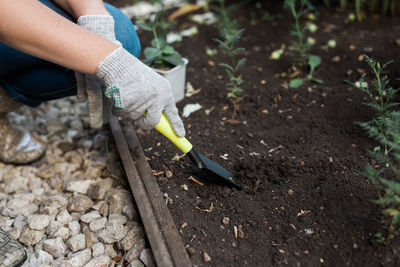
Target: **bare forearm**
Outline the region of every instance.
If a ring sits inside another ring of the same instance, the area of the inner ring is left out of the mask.
[[[65,67],[85,73],[95,73],[97,67],[104,59],[108,55],[118,47],[107,40],[95,34],[80,27],[57,14],[36,0],[20,0],[16,1],[0,0],[0,41],[8,45],[26,53],[49,61]]]
[[[66,11],[77,19],[81,16],[86,15],[109,15],[108,11],[106,9],[102,0],[52,0],[56,3]]]

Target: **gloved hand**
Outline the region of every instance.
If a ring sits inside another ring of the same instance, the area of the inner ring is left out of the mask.
[[[178,113],[172,93],[170,82],[121,47],[110,54],[98,67],[96,73],[97,77],[103,80],[107,88],[104,95],[113,99],[115,107],[122,108],[122,112],[131,119],[135,120],[139,119],[139,126],[145,130],[153,128],[160,120],[162,112],[166,116],[177,136],[181,137],[185,136],[185,131],[183,123]]]
[[[91,128],[101,128],[103,124],[107,122],[112,110],[112,102],[107,98],[103,96],[103,85],[97,79],[95,75],[91,75],[75,72],[75,74],[77,85],[77,99],[82,102],[87,100],[89,109],[90,117],[89,116]],[[106,15],[88,15],[79,17],[77,24],[88,30],[89,30],[111,41],[118,46],[122,46],[120,42],[116,40],[114,28],[114,20],[112,16]]]

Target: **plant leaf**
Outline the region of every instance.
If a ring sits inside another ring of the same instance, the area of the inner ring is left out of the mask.
[[[178,53],[176,53],[166,56],[164,56],[163,59],[164,61],[175,66],[177,66],[183,63],[183,59],[182,58]]]
[[[298,78],[296,79],[291,80],[289,85],[291,85],[289,86],[293,88],[297,88],[299,87],[303,84],[304,80],[305,79]]]
[[[152,31],[152,27],[148,24],[143,21],[136,21],[136,25],[142,29],[148,31]]]
[[[310,73],[313,73],[316,68],[321,64],[321,58],[319,56],[315,55],[310,55],[308,61],[308,63],[310,67]]]
[[[168,55],[172,54],[176,52],[174,48],[171,46],[168,45],[164,46],[161,50],[163,54],[167,54]]]
[[[148,47],[144,49],[144,54],[146,59],[152,60],[160,56],[161,56],[162,52],[159,50],[155,48],[151,47]]]

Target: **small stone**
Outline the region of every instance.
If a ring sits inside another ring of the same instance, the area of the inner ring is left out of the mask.
[[[127,231],[123,225],[117,225],[113,224],[115,225],[110,225],[108,226],[104,229],[99,232],[99,239],[103,242],[110,244],[121,240],[126,236],[127,232]]]
[[[95,210],[99,211],[101,207],[104,203],[107,203],[103,200],[102,200],[100,201],[99,201],[93,206],[92,207],[93,210]]]
[[[19,191],[27,191],[28,189],[28,184],[26,178],[22,177],[16,177],[12,179],[6,179],[8,180],[4,181],[4,192],[8,194],[10,194]]]
[[[189,246],[186,250],[189,255],[190,256],[194,255],[196,251],[194,248],[190,247]]]
[[[101,177],[101,175],[102,169],[94,167],[89,166],[86,170],[83,175],[84,175],[85,178],[90,179],[96,179],[100,177]]]
[[[236,248],[237,246],[237,242],[235,241],[232,242],[232,247]]]
[[[40,211],[41,214],[50,216],[51,217],[55,218],[59,211],[58,207],[54,206],[43,206]]]
[[[133,246],[125,255],[125,259],[127,262],[131,262],[135,260],[139,259],[141,253],[145,248],[146,243],[144,239],[141,239],[133,245]]]
[[[67,242],[68,247],[69,247],[72,252],[76,252],[80,250],[82,250],[86,248],[86,239],[84,234],[78,234],[78,235],[71,237]]]
[[[33,215],[29,216],[27,221],[30,228],[34,230],[42,230],[48,226],[50,222],[50,217],[46,215]]]
[[[95,232],[97,232],[102,229],[105,228],[106,222],[107,222],[107,218],[106,217],[102,217],[102,218],[97,219],[93,221],[89,224],[89,227],[90,231]]]
[[[9,201],[8,200],[7,207],[15,212],[13,217],[17,217],[18,215],[22,215],[26,217],[27,217],[35,213],[39,210],[39,207],[35,204],[29,203],[29,201],[22,199],[13,199]]]
[[[50,254],[55,258],[58,258],[64,256],[66,251],[66,247],[63,241],[60,237],[58,237],[54,239],[49,239],[44,241],[43,244],[43,250],[44,250]]]
[[[92,251],[93,257],[97,257],[103,255],[104,255],[105,251],[105,249],[103,243],[98,242],[98,243],[93,244],[92,247]]]
[[[145,249],[141,252],[140,256],[140,260],[144,263],[146,267],[156,267],[156,266],[155,262],[154,257],[151,250],[149,249]]]
[[[110,214],[109,216],[107,225],[111,225],[116,224],[121,225],[125,225],[127,221],[127,219],[124,215],[118,214]]]
[[[71,236],[75,236],[79,234],[81,228],[79,222],[77,221],[71,221],[68,225],[69,228],[71,233]]]
[[[104,199],[105,195],[106,192],[111,188],[113,183],[113,179],[109,178],[105,178],[107,179],[102,179],[99,181],[91,185],[87,191],[87,195],[91,198],[95,200],[100,200]]]
[[[51,221],[48,226],[46,231],[49,236],[52,237],[54,234],[63,224],[59,223],[61,222],[55,221]]]
[[[29,259],[29,266],[40,266],[47,265],[51,266],[51,265],[53,262],[53,256],[46,252],[47,251],[39,250],[38,250],[34,252],[34,255],[36,256],[31,256]]]
[[[127,267],[145,267],[145,265],[139,260],[135,260],[131,262]]]
[[[85,195],[82,195],[78,194],[72,198],[68,207],[69,211],[71,211],[82,212],[87,210],[93,206],[93,202],[90,198]]]
[[[133,245],[145,237],[144,229],[142,227],[138,226],[136,226],[128,232],[126,236],[120,243],[121,246],[124,251],[126,251],[130,250],[133,246]]]
[[[300,256],[300,252],[296,251],[294,252],[294,256],[299,257]]]
[[[105,247],[105,255],[110,256],[108,257],[113,257],[117,256],[117,252],[114,250],[114,246],[111,244],[106,244]]]
[[[95,237],[95,233],[90,232],[89,228],[86,224],[84,227],[83,225],[83,233],[85,237],[85,243],[87,248],[91,248],[93,243],[93,242],[97,242],[98,240],[96,238],[92,238],[92,236]],[[95,239],[97,240],[94,240]]]
[[[291,189],[290,190],[289,188],[288,193],[291,197],[294,193],[295,192]]]
[[[99,212],[99,211],[94,210],[96,211],[92,211],[81,216],[80,220],[86,223],[89,223],[95,220],[96,219],[100,218],[101,216]]]
[[[27,226],[26,225],[23,229],[19,239],[19,241],[27,246],[31,246],[35,245],[42,239],[44,235],[44,231],[33,230],[31,229]]]
[[[56,237],[60,237],[65,241],[69,238],[70,234],[70,229],[66,227],[63,226],[59,228],[52,236],[53,238]]]
[[[93,182],[93,180],[76,180],[72,181],[68,181],[67,185],[66,186],[66,190],[71,192],[75,192],[83,194],[86,194],[89,188]]]
[[[222,221],[222,222],[224,225],[228,225],[230,222],[230,218],[228,217],[224,217]]]
[[[108,267],[110,262],[111,261],[109,257],[105,255],[101,255],[103,256],[96,257],[90,260],[84,267]]]
[[[168,169],[165,173],[165,174],[167,178],[171,178],[173,175],[174,174],[170,171]]]
[[[238,237],[242,239],[243,239],[245,235],[243,230],[243,226],[241,225],[239,225],[238,228]]]
[[[208,263],[209,262],[211,261],[211,257],[205,252],[203,254],[203,258],[204,262]]]
[[[330,60],[335,63],[336,63],[340,62],[341,58],[340,60],[340,56],[337,55],[335,56]]]
[[[107,217],[108,215],[108,213],[109,207],[107,203],[103,203],[101,206],[99,211],[102,216]]]
[[[134,203],[135,202],[129,202],[128,204],[123,207],[122,214],[126,216],[129,220],[134,221],[139,221],[139,217],[138,213],[137,208]]]
[[[56,216],[56,220],[62,224],[67,224],[72,221],[72,218],[70,214],[67,210],[63,210]]]
[[[121,214],[123,209],[129,202],[133,202],[133,200],[132,196],[130,192],[126,190],[118,190],[115,192],[110,192],[107,199],[109,204],[109,214]]]
[[[69,258],[68,263],[69,263],[74,267],[81,267],[83,266],[90,261],[91,257],[91,250],[89,249],[85,249],[81,251],[71,255]]]

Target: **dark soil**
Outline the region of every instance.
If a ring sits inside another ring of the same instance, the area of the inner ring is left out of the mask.
[[[347,21],[347,14],[321,9],[316,24],[320,27],[313,36],[317,42],[311,52],[322,56],[322,64],[314,75],[324,81],[323,85],[308,83],[297,89],[288,88],[288,80],[279,75],[290,70],[291,60],[287,55],[277,61],[269,60],[270,53],[289,41],[290,19],[286,18],[279,5],[257,10],[256,18],[267,10],[277,18],[273,22],[258,20],[251,24],[250,15],[256,8],[250,7],[241,9],[239,18],[246,31],[246,40],[241,43],[247,49],[248,64],[243,73],[245,91],[236,118],[239,123],[231,123],[233,109],[224,86],[227,81],[224,72],[217,64],[228,60],[221,52],[211,57],[206,55],[206,48],[218,48],[212,38],[219,36],[212,26],[199,26],[199,34],[175,46],[189,61],[187,79],[195,89],[201,88],[201,92],[178,103],[179,110],[189,103],[200,103],[203,108],[184,120],[188,138],[198,150],[233,172],[246,189],[241,191],[213,185],[201,186],[189,180],[186,157],[177,162],[171,160],[179,151],[156,131],[140,136],[161,188],[174,202],[168,206],[180,231],[184,244],[191,248],[193,264],[201,266],[400,266],[400,243],[397,237],[388,247],[375,242],[374,234],[382,231],[380,208],[370,201],[377,197],[374,188],[365,178],[357,174],[370,159],[367,151],[377,145],[353,122],[369,120],[374,113],[361,103],[367,99],[359,91],[346,84],[344,80],[356,81],[367,67],[358,57],[366,53],[382,62],[400,59],[400,50],[395,41],[399,30],[400,19],[374,16],[362,23]],[[331,39],[337,40],[337,47],[326,51],[320,48]],[[150,41],[150,35],[140,31],[143,47]],[[387,69],[395,76],[400,70],[396,62]],[[205,251],[211,256],[211,262],[205,263],[202,256]],[[174,175],[169,179],[159,172],[171,170]],[[235,226],[242,230],[236,240],[233,232]],[[222,224],[223,217],[230,217],[229,225]],[[190,22],[184,19],[180,25],[190,26]],[[204,114],[206,109],[214,109],[209,115]],[[336,56],[340,57],[339,63],[331,60]],[[189,187],[186,192],[182,187],[183,183]],[[203,211],[212,207],[211,212]]]

